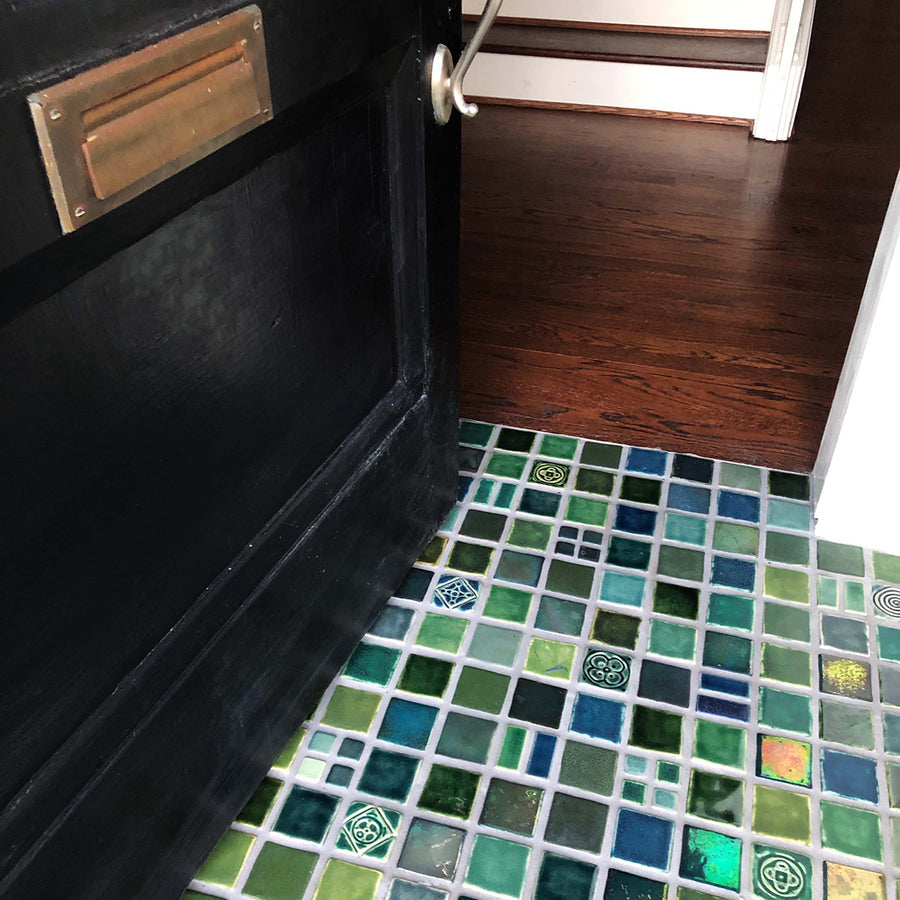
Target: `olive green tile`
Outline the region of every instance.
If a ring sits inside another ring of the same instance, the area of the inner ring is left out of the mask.
[[[429,565],[436,565],[439,561],[447,543],[448,538],[440,536],[435,536],[424,549],[419,556],[417,561]]]
[[[811,682],[811,669],[810,656],[808,652],[763,642],[762,653],[762,677],[791,684],[810,686]]]
[[[466,620],[436,613],[427,613],[423,620],[416,638],[416,645],[450,653],[456,653],[461,645],[468,624]]]
[[[767,596],[788,601],[809,604],[809,576],[807,572],[770,566],[766,566],[764,578],[764,592]]]
[[[873,554],[873,560],[874,576],[876,580],[891,582],[896,584],[900,584],[900,557],[883,552],[875,551]]]
[[[549,544],[552,528],[551,524],[524,519],[516,519],[507,540],[508,544],[515,546],[538,550],[545,550]]]
[[[228,830],[212,850],[195,876],[197,880],[228,887],[232,886],[236,881],[244,862],[255,840],[252,835],[240,831]]]
[[[418,654],[410,654],[397,684],[398,689],[425,696],[442,697],[449,681],[454,663]]]
[[[796,565],[809,565],[810,555],[809,539],[804,536],[772,531],[766,533],[766,545],[765,556],[768,561]]]
[[[301,900],[309,882],[318,857],[315,853],[268,842],[263,847],[255,862],[248,879],[243,887],[242,894],[261,900]]]
[[[306,734],[307,728],[301,727],[292,737],[285,746],[273,765],[274,768],[283,769],[288,769],[296,756],[299,747]]]
[[[713,547],[724,552],[752,555],[757,554],[759,545],[759,532],[757,528],[749,526],[725,522],[717,520],[713,535]]]
[[[576,564],[554,558],[550,564],[546,584],[547,590],[557,593],[561,593],[586,599],[590,597],[591,590],[596,569],[592,566]]]
[[[376,870],[332,858],[327,862],[312,900],[374,900],[382,875]]]
[[[353,731],[365,733],[369,730],[381,699],[379,694],[338,685],[335,689],[331,699],[322,717],[322,724]]]
[[[698,582],[703,582],[704,566],[704,555],[702,551],[664,545],[659,549],[658,574],[665,576]]]
[[[582,743],[577,741],[566,740],[559,775],[560,784],[572,786],[593,793],[609,796],[613,793],[618,755],[614,750]]]
[[[459,529],[459,533],[463,535],[489,541],[497,541],[501,538],[506,522],[506,515],[473,509],[468,511]]]
[[[533,638],[530,644],[525,666],[526,671],[548,677],[566,680],[570,678],[575,655],[576,647],[572,644],[539,638]]]
[[[830,572],[854,576],[865,576],[865,564],[861,547],[820,540],[817,543],[817,561],[819,569]]]
[[[471,812],[481,777],[476,773],[450,766],[434,763],[428,775],[418,803],[419,808],[433,812],[467,820]]]
[[[810,643],[810,615],[807,610],[772,602],[766,602],[764,609],[763,629],[765,634],[772,635],[787,639]]]
[[[493,555],[493,547],[461,541],[457,541],[453,546],[447,564],[449,568],[468,573],[477,574],[483,574],[487,572]]]
[[[614,469],[618,468],[623,448],[619,445],[591,442],[586,442],[582,450],[580,461],[585,465]]]
[[[453,703],[469,708],[495,714],[500,712],[505,699],[510,680],[509,676],[470,666],[465,666],[460,675],[453,698]]]
[[[615,476],[611,473],[595,469],[579,468],[576,475],[575,490],[602,496],[611,496],[615,482]]]
[[[755,833],[798,841],[809,844],[810,839],[810,796],[779,788],[756,785],[754,791],[752,827]]]

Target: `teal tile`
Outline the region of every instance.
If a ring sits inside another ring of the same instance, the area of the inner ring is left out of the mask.
[[[665,519],[664,537],[668,540],[681,543],[686,543],[701,546],[705,545],[706,535],[706,520],[692,516],[671,512],[667,512]]]
[[[707,624],[750,632],[754,628],[755,605],[754,597],[715,593],[710,594],[707,616]]]
[[[484,834],[476,834],[465,877],[465,884],[507,897],[520,898],[523,890],[527,865],[530,855],[529,847],[520,843],[494,837]]]
[[[653,653],[672,658],[694,661],[696,652],[697,631],[693,628],[661,620],[653,620],[650,627],[649,650]]]
[[[807,735],[811,735],[812,719],[809,697],[764,686],[760,687],[759,716],[760,723],[771,728]]]
[[[780,528],[809,532],[811,524],[811,514],[809,504],[795,502],[784,500],[770,499],[768,503],[767,525]]]
[[[600,596],[602,600],[616,604],[638,607],[642,605],[645,586],[645,579],[639,576],[607,571],[603,575],[602,579]]]

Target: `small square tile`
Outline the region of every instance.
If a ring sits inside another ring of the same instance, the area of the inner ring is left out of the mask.
[[[695,881],[736,891],[740,885],[741,872],[742,842],[740,838],[732,837],[694,826],[686,825],[684,831],[679,872],[681,876]]]
[[[641,667],[638,695],[643,698],[668,703],[686,708],[690,706],[691,690],[691,670],[649,660],[644,660]]]
[[[787,897],[797,900],[812,900],[813,874],[811,859],[803,855],[779,848],[753,843],[752,879],[753,895],[764,900],[783,900]]]
[[[613,790],[617,759],[617,753],[613,750],[575,741],[567,740],[564,748],[559,775],[559,783],[609,797]]]
[[[378,734],[379,738],[388,742],[417,749],[424,749],[428,741],[438,712],[437,708],[395,697],[390,700]]]
[[[572,731],[592,737],[614,742],[620,741],[625,708],[623,703],[578,693],[575,702],[570,727]]]
[[[530,852],[530,848],[522,844],[482,834],[476,834],[465,878],[465,884],[507,897],[521,898]]]
[[[496,446],[501,449],[524,453],[530,452],[534,442],[535,436],[535,432],[510,428],[502,428],[497,439]]]
[[[869,665],[854,659],[835,657],[821,655],[820,660],[820,687],[823,693],[864,700],[872,700],[871,675]]]
[[[681,750],[682,729],[683,719],[681,715],[638,705],[634,707],[629,743],[634,746],[654,751],[678,754]]]
[[[510,680],[509,676],[470,666],[464,666],[459,678],[453,698],[454,704],[493,714],[499,713],[504,703]]]
[[[566,691],[562,688],[525,678],[519,678],[516,684],[511,703],[509,715],[513,718],[550,728],[558,728],[561,719]]]
[[[528,478],[529,482],[542,485],[557,487],[563,487],[567,484],[571,470],[570,466],[559,463],[542,460],[537,460],[533,465]]]
[[[644,775],[647,771],[647,759],[642,756],[627,755],[625,758],[625,770],[628,774],[637,775]]]
[[[526,671],[548,677],[566,680],[570,678],[574,661],[576,649],[575,645],[536,637],[531,640],[524,668]]]
[[[597,867],[588,863],[572,859],[549,852],[544,852],[533,900],[591,900],[597,873]]]
[[[675,811],[677,804],[677,795],[671,791],[658,788],[653,790],[652,805],[670,811]]]
[[[752,827],[756,833],[774,836],[806,843],[810,842],[810,811],[809,796],[779,788],[755,785],[754,792]]]
[[[416,758],[375,747],[371,752],[358,786],[361,792],[401,802],[406,800],[415,777],[419,762]]]
[[[853,755],[830,749],[822,749],[822,773],[823,789],[840,795],[844,798],[877,803],[879,796],[877,780],[876,764],[874,760]]]
[[[376,870],[335,859],[329,859],[325,866],[314,896],[313,900],[374,900],[382,875]]]
[[[743,813],[743,795],[744,783],[739,779],[694,769],[691,774],[688,796],[688,812],[699,817],[732,825],[740,826]]]
[[[581,670],[580,680],[584,683],[589,683],[601,688],[618,691],[625,691],[630,681],[631,669],[631,661],[627,656],[607,650],[594,648],[588,648],[585,652]]]
[[[246,895],[263,900],[301,900],[312,874],[318,856],[308,851],[290,848],[268,841],[259,853],[242,891]]]
[[[699,589],[660,581],[655,585],[653,600],[653,611],[662,614],[696,621],[698,615],[700,594]]]
[[[235,883],[245,860],[255,840],[253,836],[240,831],[228,830],[210,853],[196,874],[195,879],[205,882],[230,887]]]
[[[426,696],[441,697],[446,689],[453,667],[451,662],[417,654],[410,654],[397,685],[397,689]]]
[[[437,763],[433,763],[422,791],[418,804],[418,808],[445,815],[465,819],[469,817],[480,780],[479,774]]]
[[[467,653],[469,658],[504,666],[510,666],[515,662],[522,636],[520,632],[505,628],[480,623],[476,628]]]
[[[622,500],[653,505],[658,505],[661,497],[662,485],[661,481],[626,474],[622,479],[620,494]]]
[[[695,758],[736,769],[743,770],[745,765],[747,732],[743,729],[702,719],[696,719],[693,752]]]
[[[592,638],[602,643],[628,649],[635,649],[641,622],[640,618],[620,613],[611,612],[601,608],[596,613],[591,634]]]
[[[397,835],[401,817],[400,813],[362,802],[357,801],[350,804],[343,822],[336,843],[338,849],[375,859],[383,859],[387,857]]]
[[[583,603],[549,596],[542,596],[535,622],[535,628],[539,629],[577,637],[581,634],[586,608]]]
[[[614,857],[661,870],[668,868],[673,832],[673,823],[669,820],[625,808],[621,808],[617,820],[615,839],[612,851]]]
[[[621,795],[622,799],[642,805],[645,803],[646,793],[646,786],[640,782],[626,781],[623,782]]]
[[[402,868],[430,877],[449,879],[454,877],[462,848],[465,832],[457,828],[419,818],[414,818],[407,835],[398,865]]]
[[[308,757],[303,759],[297,771],[297,776],[302,779],[310,781],[319,781],[325,769],[325,761]]]
[[[361,756],[365,746],[364,742],[349,738],[345,738],[342,742],[337,755],[349,759],[358,760]]]
[[[354,773],[353,768],[337,764],[332,766],[326,779],[327,784],[339,787],[347,787],[352,780]]]
[[[666,900],[667,894],[667,887],[665,883],[627,872],[614,869],[610,869],[608,873],[603,900]]]
[[[437,747],[437,752],[451,757],[481,764],[485,763],[496,728],[496,723],[450,710],[447,716]]]
[[[744,465],[723,462],[720,466],[720,484],[726,487],[730,487],[757,492],[761,489],[761,473],[758,468]]]
[[[618,467],[621,459],[622,449],[620,445],[593,442],[587,441],[584,446],[581,455],[581,462],[586,465],[615,469]]]
[[[672,784],[676,784],[680,783],[681,769],[679,765],[661,760],[657,762],[657,780],[661,782]]]
[[[822,800],[820,804],[822,844],[826,848],[879,862],[882,860],[882,838],[878,814],[828,800]]]
[[[545,840],[574,849],[598,853],[602,845],[608,813],[608,805],[558,792],[554,796],[545,833]]]
[[[757,738],[758,747],[757,758],[757,776],[764,778],[805,787],[811,787],[812,759],[812,749],[809,743],[779,736],[759,734]]]
[[[323,841],[335,814],[339,802],[337,797],[295,786],[291,791],[284,803],[272,830],[291,837],[313,841],[319,843]]]

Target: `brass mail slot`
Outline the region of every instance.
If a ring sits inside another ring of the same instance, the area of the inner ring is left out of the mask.
[[[83,73],[28,97],[48,178],[63,231],[68,233],[132,198],[272,117],[271,102],[261,16],[258,6],[249,6],[214,22],[210,22]]]

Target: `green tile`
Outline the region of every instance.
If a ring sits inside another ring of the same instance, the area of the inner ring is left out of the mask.
[[[615,469],[619,466],[622,450],[620,445],[591,442],[586,442],[583,448],[580,461],[586,465]]]
[[[457,653],[469,622],[464,619],[434,613],[427,613],[423,621],[416,638],[416,645],[450,653]]]
[[[865,576],[865,566],[863,552],[860,547],[820,540],[817,543],[817,561],[819,569],[836,573],[854,576]]]
[[[468,657],[474,659],[505,666],[510,666],[514,663],[522,637],[521,632],[506,628],[502,628],[485,624],[478,624],[468,650]]]
[[[806,501],[810,498],[809,477],[804,475],[773,470],[769,472],[768,485],[769,493],[774,496]]]
[[[554,435],[545,435],[540,445],[539,455],[568,460],[573,459],[578,446],[578,439]]]
[[[495,585],[491,587],[484,611],[486,617],[523,624],[527,618],[533,594],[514,588]]]
[[[630,739],[629,743],[634,746],[650,750],[677,754],[681,752],[681,745],[683,717],[677,714],[638,705],[634,707]]]
[[[435,762],[431,768],[419,799],[418,807],[433,812],[463,819],[467,819],[470,815],[481,777],[476,773],[440,764]]]
[[[535,432],[505,427],[501,429],[497,439],[496,446],[499,448],[516,452],[527,453],[531,450],[535,439]]]
[[[550,596],[542,596],[535,622],[535,628],[578,637],[581,633],[587,606],[578,602]]]
[[[865,590],[863,583],[848,580],[844,582],[844,599],[845,609],[853,612],[866,613]]]
[[[760,690],[759,723],[771,728],[811,735],[812,717],[809,698],[804,696],[763,686]]]
[[[822,699],[821,703],[820,716],[820,735],[825,740],[871,750],[875,748],[872,710],[866,706],[853,705],[839,701]]]
[[[489,441],[493,432],[494,426],[489,424],[462,420],[459,427],[459,439],[461,443],[469,444],[479,446],[485,446]]]
[[[588,863],[568,858],[549,852],[544,852],[534,896],[534,900],[589,900],[592,895],[597,873],[597,867]]]
[[[507,519],[505,515],[474,509],[468,511],[459,529],[460,534],[467,536],[490,541],[497,541],[501,538]]]
[[[879,625],[877,631],[877,638],[880,658],[896,662],[900,662],[900,629],[896,629],[885,626]]]
[[[530,850],[526,845],[482,834],[476,834],[465,878],[465,884],[504,896],[517,898],[521,897]]]
[[[553,678],[568,680],[571,675],[576,649],[575,645],[539,638],[533,638],[530,644],[525,666],[525,671]]]
[[[873,551],[873,558],[874,576],[876,580],[891,582],[896,584],[900,584],[900,557],[883,552],[877,551]]]
[[[681,769],[679,765],[664,761],[657,761],[657,780],[671,784],[680,784]]]
[[[742,847],[742,840],[695,826],[685,825],[679,873],[685,878],[736,891],[740,887]]]
[[[618,754],[613,750],[568,740],[565,744],[559,775],[559,783],[609,797],[613,792]]]
[[[579,468],[576,475],[575,490],[609,497],[612,493],[615,482],[615,476],[611,473],[594,469]]]
[[[503,705],[510,680],[508,676],[469,666],[465,666],[462,671],[453,698],[453,703],[462,706],[495,714],[499,713]]]
[[[702,546],[706,543],[706,520],[701,518],[672,512],[667,512],[665,518],[664,537],[668,540]]]
[[[243,894],[262,900],[301,900],[310,879],[317,860],[317,855],[307,851],[286,847],[275,843],[267,842],[263,847],[243,888]]]
[[[774,644],[764,643],[762,649],[762,677],[791,684],[810,686],[811,682],[811,675],[810,654],[804,651],[780,646]]]
[[[640,804],[645,803],[646,793],[646,786],[639,782],[626,781],[623,782],[621,795],[624,800]]]
[[[658,505],[661,497],[662,482],[657,480],[628,475],[623,477],[620,495],[622,500]]]
[[[838,583],[836,579],[823,575],[819,575],[817,580],[818,588],[818,593],[817,598],[819,606],[826,607],[837,608],[838,604]]]
[[[754,896],[772,900],[781,900],[785,897],[789,897],[793,900],[812,900],[813,870],[812,862],[808,857],[786,850],[759,844],[753,844],[752,884]]]
[[[780,788],[755,785],[754,792],[752,827],[756,833],[809,843],[810,839],[810,811],[809,796]]]
[[[354,650],[344,669],[344,674],[348,677],[355,680],[379,685],[386,686],[390,680],[401,654],[399,650],[374,644],[360,643]]]
[[[702,551],[664,545],[659,550],[658,572],[660,575],[699,582],[703,582],[704,562],[705,557]]]
[[[654,587],[653,608],[654,612],[686,619],[697,620],[699,605],[699,589],[659,581]]]
[[[437,536],[432,539],[419,556],[417,561],[429,565],[436,565],[440,558],[447,543],[447,537]]]
[[[548,545],[552,531],[552,526],[546,523],[523,519],[516,519],[506,543],[511,545],[538,550],[545,550]]]
[[[335,689],[331,699],[322,718],[322,724],[353,731],[365,733],[369,730],[381,699],[381,695],[339,685]]]
[[[587,599],[590,595],[594,576],[596,569],[591,566],[580,565],[561,560],[555,559],[550,562],[546,585],[547,590]]]
[[[882,858],[882,838],[878,814],[823,799],[820,804],[822,843],[825,848],[880,862]]]
[[[695,758],[741,770],[745,768],[747,733],[744,729],[702,719],[697,719],[695,723],[694,745],[693,754]]]
[[[273,768],[285,769],[289,768],[306,733],[306,727],[301,727],[292,737],[286,745],[279,756],[273,764]]]
[[[544,836],[546,841],[574,849],[582,850],[599,854],[602,845],[608,814],[608,808],[606,804],[558,792],[554,796]]]
[[[693,628],[659,620],[653,620],[650,627],[649,651],[664,656],[693,661],[695,657],[697,632]]]
[[[447,564],[449,568],[455,569],[466,573],[483,574],[487,572],[493,555],[493,548],[487,546],[458,541],[454,545]]]
[[[769,531],[766,535],[766,547],[765,556],[768,561],[799,565],[808,565],[810,557],[809,539],[805,536]]]
[[[634,616],[609,611],[601,608],[597,610],[595,617],[591,634],[594,640],[614,646],[633,650],[636,646],[640,627],[641,619]]]
[[[453,663],[417,654],[410,654],[397,685],[398,689],[427,696],[441,697],[447,687],[453,667]]]
[[[527,733],[525,729],[511,725],[506,727],[505,735],[498,760],[498,766],[508,769],[514,770],[518,769]]]
[[[328,860],[312,900],[374,900],[378,886],[382,876],[378,871],[332,858]]]
[[[691,814],[703,818],[728,824],[740,826],[743,813],[743,793],[744,785],[743,780],[695,769],[691,774],[689,786],[687,811]]]
[[[736,464],[723,462],[720,466],[720,474],[719,483],[723,486],[758,492],[761,487],[761,473],[758,468]]]
[[[480,817],[480,824],[525,836],[533,836],[535,824],[544,794],[543,790],[498,778],[491,778]]]
[[[749,526],[718,521],[715,526],[713,540],[713,548],[727,552],[749,555],[754,555],[758,552],[759,538],[759,529]]]
[[[265,777],[252,795],[236,818],[237,822],[255,827],[261,827],[283,783],[279,780],[269,777]]]
[[[766,566],[764,580],[764,591],[767,596],[779,599],[805,604],[809,604],[809,576],[806,572]]]
[[[768,505],[767,524],[775,527],[807,532],[810,530],[811,516],[809,504],[799,503],[783,500],[770,499]]]
[[[233,886],[240,872],[242,866],[255,840],[252,835],[229,829],[212,850],[195,876],[197,880],[228,887]]]
[[[495,452],[491,456],[485,471],[489,474],[514,479],[519,479],[523,473],[527,464],[527,458],[499,452]]]
[[[754,597],[715,593],[711,593],[709,600],[707,615],[707,624],[746,631],[752,631],[754,627],[755,605]]]
[[[810,616],[807,610],[771,602],[765,602],[763,633],[788,639],[810,643]]]
[[[703,666],[718,668],[741,674],[750,674],[752,662],[752,653],[753,645],[750,640],[723,632],[707,631],[704,638],[703,657]]]
[[[608,509],[608,503],[604,501],[572,495],[569,500],[565,515],[565,520],[598,527],[602,527],[605,523]]]
[[[614,535],[610,540],[607,553],[607,564],[615,566],[645,571],[648,569],[651,556],[652,547],[650,543]],[[607,577],[612,573],[606,573]]]

